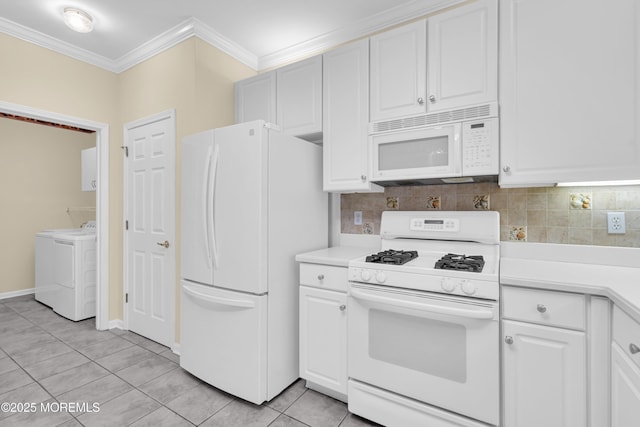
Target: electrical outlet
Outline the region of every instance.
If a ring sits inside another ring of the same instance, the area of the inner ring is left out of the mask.
[[[354,225],[362,225],[362,211],[355,211],[354,214]]]
[[[608,234],[623,234],[626,232],[625,221],[625,212],[608,212],[607,216]]]

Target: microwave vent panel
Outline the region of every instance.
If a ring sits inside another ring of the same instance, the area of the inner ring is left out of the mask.
[[[493,117],[497,116],[497,103],[491,103],[447,111],[434,113],[411,117],[395,119],[392,120],[370,123],[370,133],[377,133],[419,127],[429,126],[488,117]]]

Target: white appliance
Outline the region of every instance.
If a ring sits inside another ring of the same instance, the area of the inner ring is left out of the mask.
[[[36,234],[36,268],[35,299],[49,306],[57,313],[71,320],[76,321],[94,317],[96,312],[96,270],[97,266],[96,249],[96,226],[95,221],[90,221],[83,227],[79,229],[68,229],[46,230]]]
[[[451,212],[439,211],[414,212],[384,211],[381,225],[381,253],[349,262],[348,333],[349,411],[387,426],[475,426],[498,425],[500,412],[499,379],[499,214],[495,212]]]
[[[402,183],[407,184],[450,183],[496,181],[499,170],[499,125],[497,116],[424,127],[413,127],[374,134],[370,136],[372,159],[372,177],[371,181],[383,186]]]
[[[211,385],[256,404],[269,400],[298,378],[298,278],[295,254],[325,247],[328,241],[328,197],[322,190],[322,150],[320,146],[277,132],[263,121],[254,121],[208,131],[184,138],[182,149],[182,187],[181,354],[180,363],[183,368]]]

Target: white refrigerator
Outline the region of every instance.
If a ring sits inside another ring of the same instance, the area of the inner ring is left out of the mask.
[[[298,269],[294,258],[297,253],[328,247],[328,197],[322,190],[322,147],[276,131],[263,121],[254,121],[207,131],[184,138],[182,146],[181,195],[181,306],[180,365],[195,376],[222,390],[256,404],[270,400],[298,378]]]

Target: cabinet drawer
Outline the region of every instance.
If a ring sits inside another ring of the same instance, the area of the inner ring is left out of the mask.
[[[503,317],[522,321],[581,330],[585,330],[585,295],[578,294],[502,286],[502,297]]]
[[[640,368],[640,324],[635,321],[618,307],[614,305],[613,316],[613,340],[621,347],[625,354],[631,358],[636,365]]]
[[[347,287],[348,277],[347,268],[341,267],[330,266],[319,264],[300,264],[300,283],[304,285],[347,292]]]

